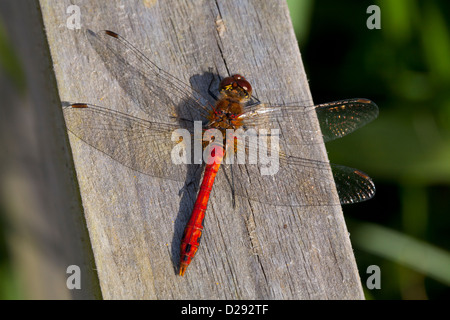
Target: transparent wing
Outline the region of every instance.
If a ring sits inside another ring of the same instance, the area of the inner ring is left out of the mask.
[[[358,98],[354,99],[345,100],[318,105],[315,109],[318,117],[323,137],[325,142],[342,137],[360,128],[377,118],[379,111],[377,105],[369,99]]]
[[[172,158],[172,152],[179,141],[172,141],[172,132],[181,127],[178,125],[157,123],[141,119],[99,106],[83,104],[76,104],[63,108],[64,114],[69,131],[88,144],[128,167],[145,174],[185,182],[187,177],[187,166],[183,164],[175,164]],[[256,144],[243,145],[243,139],[237,139],[237,150],[244,146],[245,159],[238,159],[236,154],[236,163],[233,167],[231,189],[236,195],[265,203],[296,206],[327,205],[336,205],[336,202],[323,203],[318,201],[321,197],[321,193],[329,193],[333,191],[329,179],[331,174],[329,163],[292,156],[279,152],[276,158],[271,157],[271,145],[266,145],[257,140]],[[341,204],[355,203],[371,199],[375,193],[375,187],[372,181],[364,172],[348,167],[331,164],[332,172]],[[193,155],[192,146],[186,141],[179,147],[190,148]],[[188,132],[192,132],[191,123],[187,122],[184,126]]]
[[[187,163],[192,163],[193,147],[192,139],[185,139],[182,143],[172,141],[172,131],[181,127],[192,133],[193,120],[205,120],[210,106],[205,98],[189,86],[159,68],[122,37],[110,31],[104,31],[97,34],[88,30],[87,38],[121,86],[133,100],[153,121],[146,120],[103,107],[85,104],[76,104],[63,108],[68,129],[85,142],[126,166],[145,174],[185,182],[188,165],[174,163],[172,156],[174,147],[179,145],[190,152],[191,158]],[[251,147],[246,147],[246,163],[232,166],[238,171],[233,173],[233,188],[236,195],[272,204],[297,206],[312,205],[337,205],[338,200],[320,204],[321,193],[332,193],[333,184],[328,180],[331,175],[329,163],[297,157],[290,154],[302,154],[291,135],[300,133],[305,144],[322,143],[315,137],[320,136],[310,124],[308,113],[317,112],[325,141],[340,137],[353,131],[374,119],[378,113],[378,107],[368,99],[352,99],[308,107],[255,105],[247,108],[242,116],[245,128],[262,129],[280,129],[281,150],[269,151],[264,144],[258,143]],[[365,200],[373,196],[375,189],[369,177],[356,169],[333,165],[332,168],[341,203],[351,203]],[[296,119],[304,119],[300,126]],[[260,153],[266,147],[266,155]],[[277,159],[268,155],[278,155]]]
[[[331,174],[329,165],[325,163],[315,163],[310,160],[298,158],[295,163],[285,162],[280,158],[280,164],[272,163],[273,167],[257,164],[233,164],[232,166],[224,165],[224,171],[227,176],[233,175],[240,178],[234,180],[234,194],[239,197],[277,206],[316,206],[337,205],[340,203],[338,199],[331,199],[328,203],[319,199],[330,198],[329,196],[323,197],[324,193],[328,195],[334,192],[332,180],[330,181]],[[267,174],[271,169],[275,169],[273,174]]]
[[[244,125],[248,127],[269,129],[278,127],[281,122],[285,128],[297,131],[303,136],[303,141],[310,144],[321,143],[321,141],[317,141],[317,132],[309,128],[301,128],[295,120],[306,116],[304,115],[311,112],[316,112],[322,133],[323,139],[326,142],[342,137],[362,127],[373,120],[378,116],[378,108],[376,104],[369,99],[355,98],[322,104],[314,106],[284,105],[278,106],[274,106],[262,104],[256,105],[246,108],[245,113],[239,117],[244,120]]]
[[[359,170],[339,165],[331,164],[323,161],[307,159],[286,154],[281,151],[278,152],[278,157],[271,156],[276,154],[277,150],[258,142],[257,147],[252,144],[244,146],[246,157],[244,163],[239,163],[237,152],[233,166],[224,166],[227,175],[238,176],[231,187],[236,195],[242,197],[269,204],[291,206],[320,206],[355,203],[364,201],[373,197],[375,193],[375,187],[370,177]],[[338,192],[339,200],[325,196],[334,192],[334,187],[330,177],[333,177]],[[325,202],[319,199],[331,199]],[[239,150],[239,146],[235,149]]]
[[[134,117],[123,113],[99,106],[84,104],[74,104],[63,108],[64,115],[68,129],[73,134],[91,146],[106,154],[115,160],[132,169],[145,174],[184,182],[186,178],[187,168],[186,164],[174,164],[172,153],[175,147],[191,148],[190,136],[182,141],[172,141],[172,132],[180,128],[180,124],[173,124],[157,123]],[[185,127],[187,134],[192,132],[191,123],[185,122],[181,127]]]
[[[349,204],[361,202],[371,199],[375,194],[375,185],[368,175],[361,171],[356,169],[339,165],[331,164],[334,179],[341,204]]]
[[[358,170],[338,165],[331,165],[327,163],[284,154],[277,149],[271,150],[272,146],[261,143],[262,140],[255,140],[257,144],[251,143],[243,146],[245,151],[245,159],[236,158],[232,173],[233,183],[229,186],[234,194],[260,202],[278,205],[303,206],[347,204],[359,202],[370,199],[375,194],[375,187],[369,176]],[[172,155],[176,146],[181,147],[180,151],[189,149],[191,154],[189,163],[193,163],[193,138],[181,141],[172,141],[172,132],[181,127],[177,125],[152,122],[99,106],[84,104],[75,104],[63,108],[64,114],[69,131],[85,142],[129,168],[148,175],[185,182],[187,178],[188,165],[174,163]],[[332,172],[338,191],[339,201],[320,202],[323,193],[330,194],[333,190],[332,183],[328,180]],[[192,134],[192,122],[186,121],[182,127]],[[236,140],[239,145],[236,149],[241,150],[243,139]],[[276,152],[278,152],[278,157],[270,156]]]
[[[164,122],[173,121],[174,117],[193,120],[205,119],[211,106],[208,100],[190,86],[161,69],[157,66],[123,37],[113,32],[105,30],[97,33],[87,29],[86,35],[92,46],[101,58],[107,68],[125,91],[142,111],[146,113],[150,118]]]
[[[309,123],[309,114],[315,112],[318,117],[324,141],[328,141],[341,137],[358,129],[376,118],[378,114],[378,107],[370,100],[357,98],[327,103],[315,106],[305,107],[294,105],[273,106],[261,104],[247,107],[241,118],[248,133],[250,128],[255,129],[259,132],[263,129],[270,129],[265,138],[271,138],[273,129],[279,129],[280,148],[277,152],[278,156],[277,171],[273,176],[264,176],[262,162],[274,164],[270,151],[259,154],[260,149],[268,148],[259,142],[247,145],[244,139],[238,139],[238,147],[245,150],[248,158],[258,164],[241,164],[237,175],[242,174],[247,179],[240,179],[235,185],[235,194],[263,202],[296,206],[311,205],[332,205],[338,202],[319,203],[317,199],[323,199],[322,193],[332,193],[332,183],[328,180],[333,176],[338,192],[340,204],[344,204],[360,202],[372,198],[375,192],[375,187],[370,177],[356,169],[303,158],[298,156],[311,150],[305,147],[322,142],[322,137]],[[298,145],[295,139],[291,139],[294,135],[301,136],[302,145]],[[298,122],[306,119],[302,124]]]

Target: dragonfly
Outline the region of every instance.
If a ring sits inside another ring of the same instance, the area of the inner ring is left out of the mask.
[[[378,106],[369,99],[356,98],[316,105],[287,104],[273,105],[261,103],[257,98],[252,96],[253,88],[245,77],[238,74],[226,77],[219,82],[218,97],[211,89],[212,81],[208,91],[214,102],[188,84],[160,68],[137,48],[117,33],[106,30],[96,33],[87,29],[86,36],[108,70],[146,118],[129,113],[88,103],[72,103],[63,107],[64,114],[68,130],[83,141],[127,167],[150,176],[184,182],[191,165],[203,170],[203,177],[191,215],[182,236],[178,274],[183,276],[199,248],[207,206],[216,177],[222,166],[227,173],[231,196],[279,206],[322,206],[355,203],[371,199],[375,193],[375,185],[368,175],[357,169],[299,156],[300,149],[333,140],[354,131],[378,117]],[[307,116],[314,112],[319,119],[321,134],[318,139],[316,129],[299,127],[295,119]],[[329,176],[333,177],[338,192],[339,202],[320,202],[314,195],[318,192],[334,192],[332,181],[328,181]],[[276,170],[267,174],[269,160],[276,160]],[[301,136],[305,142],[302,147],[295,142],[294,136]],[[233,162],[238,154],[243,155],[244,162]],[[229,135],[241,129],[245,135]],[[316,188],[317,181],[321,182],[321,189]]]

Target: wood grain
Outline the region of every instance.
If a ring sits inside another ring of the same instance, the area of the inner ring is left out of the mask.
[[[192,188],[183,189],[184,184],[145,175],[128,168],[69,134],[81,195],[103,295],[107,299],[362,299],[363,293],[344,220],[339,206],[277,207],[252,201],[243,201],[233,210],[231,195],[223,182],[214,186],[206,217],[205,230],[199,252],[184,277],[177,276],[179,247],[183,230],[191,212],[196,194]],[[313,104],[285,1],[236,0],[226,1],[76,1],[81,10],[82,30],[69,30],[65,25],[69,14],[64,13],[72,1],[41,1],[40,3],[61,101],[91,103],[142,116],[85,38],[85,29],[99,30],[108,29],[119,33],[161,67],[206,95],[210,79],[208,69],[213,68],[215,74],[223,76],[239,72],[252,82],[256,96],[262,101],[277,103],[303,102]],[[327,160],[324,144],[304,149],[304,158]],[[306,125],[318,128],[317,118],[297,119],[299,126]],[[335,193],[320,194],[328,202],[338,199]]]
[[[1,284],[3,290],[9,294],[18,294],[11,299],[100,299],[101,295],[91,246],[82,209],[76,177],[67,136],[47,41],[42,25],[42,16],[36,1],[1,1],[0,6],[0,18],[7,34],[7,48],[2,38],[2,55],[11,50],[11,55],[18,60],[15,65],[6,59],[9,76],[0,71],[0,95],[1,99],[0,112],[0,201],[2,226],[8,239],[8,252],[11,256],[13,275],[19,278],[18,282],[21,290],[11,290],[12,278]],[[79,289],[70,290],[67,286],[68,276],[73,276],[73,272],[67,272],[68,267],[74,265],[79,267],[78,277]],[[7,280],[4,273],[2,269],[2,280]]]

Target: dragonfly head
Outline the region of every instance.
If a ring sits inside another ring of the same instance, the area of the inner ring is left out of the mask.
[[[249,82],[242,76],[236,73],[235,75],[225,78],[220,82],[219,86],[219,90],[221,94],[231,98],[239,99],[237,100],[241,101],[245,101],[250,99],[252,92],[252,88]]]

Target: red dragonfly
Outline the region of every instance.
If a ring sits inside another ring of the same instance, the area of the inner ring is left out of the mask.
[[[192,87],[161,69],[124,38],[110,30],[97,33],[87,30],[87,38],[117,81],[148,119],[111,109],[86,103],[74,103],[63,108],[68,130],[90,145],[126,166],[148,175],[185,182],[189,164],[205,167],[203,178],[194,207],[181,241],[179,275],[183,276],[199,247],[207,205],[216,175],[223,163],[231,178],[230,188],[233,196],[276,205],[301,206],[316,206],[337,205],[337,203],[322,203],[317,201],[314,192],[333,192],[333,183],[327,181],[331,168],[341,204],[355,203],[367,200],[375,195],[375,187],[371,179],[359,170],[316,160],[299,157],[298,153],[320,143],[341,137],[363,126],[377,117],[379,108],[369,99],[352,99],[312,106],[302,106],[298,104],[273,106],[260,103],[257,99],[252,97],[252,86],[243,76],[236,74],[220,81],[218,98],[210,89],[209,94],[217,101],[212,103]],[[299,128],[295,119],[301,116],[306,117],[311,113],[317,113],[323,135],[319,141],[314,128]],[[224,160],[230,159],[243,150],[245,163],[229,164]],[[250,134],[225,139],[230,130],[246,129]],[[274,174],[263,174],[271,159],[276,159],[277,169]],[[198,140],[196,122],[200,124],[200,145],[203,162],[191,138]],[[300,136],[309,143],[300,146],[290,137]],[[175,134],[181,127],[193,136],[182,136]],[[183,164],[174,164],[174,153],[184,159]],[[324,180],[319,191],[315,186],[318,182]],[[254,138],[253,143],[245,144],[246,139]],[[212,129],[216,129],[215,134],[206,135]],[[268,144],[273,158],[268,157]]]

